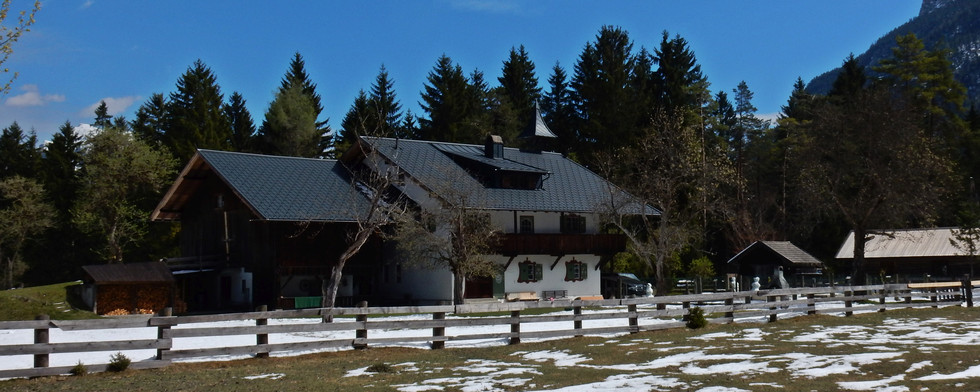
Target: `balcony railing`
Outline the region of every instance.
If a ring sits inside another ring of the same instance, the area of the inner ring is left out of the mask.
[[[626,237],[618,234],[505,234],[500,237],[498,245],[499,252],[504,255],[535,254],[563,255],[568,254],[612,254],[626,250]]]

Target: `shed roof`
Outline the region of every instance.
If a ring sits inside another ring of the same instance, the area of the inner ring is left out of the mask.
[[[954,246],[956,228],[931,228],[927,229],[913,229],[873,230],[872,232],[884,234],[873,234],[870,239],[865,245],[865,258],[908,258],[931,257],[955,257],[968,256],[968,254]],[[852,230],[847,236],[836,256],[837,259],[853,259],[854,234]]]
[[[801,266],[821,266],[822,262],[800,248],[788,241],[756,241],[731,258],[728,263],[733,264],[737,264],[741,263],[743,258],[751,257],[754,252],[769,252],[777,256],[786,263],[790,265]]]
[[[170,283],[174,281],[173,275],[165,263],[159,262],[145,262],[141,263],[89,265],[81,267],[96,284],[119,284],[142,283]]]
[[[154,220],[176,220],[203,178],[214,175],[226,184],[253,212],[260,220],[275,221],[315,221],[348,222],[355,221],[368,207],[367,198],[353,187],[348,171],[342,164],[335,160],[289,157],[207,150],[198,150],[150,217]]]

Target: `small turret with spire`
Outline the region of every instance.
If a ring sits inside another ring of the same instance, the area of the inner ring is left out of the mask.
[[[556,134],[552,132],[543,119],[541,113],[539,104],[535,101],[535,110],[533,118],[528,125],[518,137],[525,140],[525,148],[529,151],[540,152],[552,142],[558,138]]]

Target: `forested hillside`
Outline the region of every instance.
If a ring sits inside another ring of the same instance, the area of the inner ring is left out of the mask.
[[[890,57],[897,37],[913,33],[924,42],[927,48],[934,49],[942,48],[950,50],[949,56],[954,68],[954,75],[967,89],[970,102],[977,103],[980,96],[980,2],[973,0],[923,0],[919,15],[880,38],[866,52],[855,55],[859,65],[868,69],[882,59]],[[833,82],[841,68],[837,68],[816,77],[807,85],[807,92],[824,94],[830,91]]]

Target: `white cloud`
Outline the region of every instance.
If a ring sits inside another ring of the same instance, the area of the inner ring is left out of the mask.
[[[518,3],[510,0],[451,0],[452,6],[457,9],[479,12],[501,13],[516,12],[520,10]]]
[[[109,115],[114,116],[125,111],[135,102],[141,98],[138,96],[128,96],[124,97],[109,97],[103,98],[82,110],[79,114],[83,116],[92,116],[97,108],[100,106],[101,102],[105,102],[107,106]]]
[[[94,4],[94,0],[86,0],[80,7],[80,9],[86,9],[90,7]]]
[[[61,102],[65,101],[65,96],[61,94],[53,94],[41,95],[38,86],[34,84],[27,84],[20,88],[24,93],[10,97],[6,100],[5,105],[18,107],[35,106],[42,106],[49,102]]]

